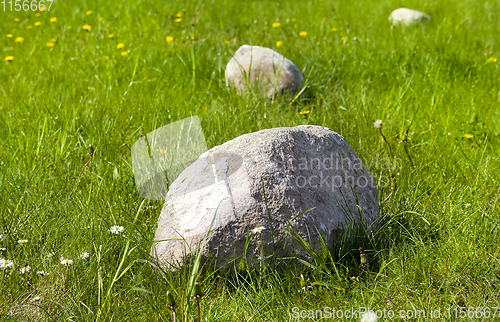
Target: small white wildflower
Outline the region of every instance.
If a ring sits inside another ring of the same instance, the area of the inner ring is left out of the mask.
[[[465,206],[465,208],[467,208],[471,206],[471,204],[470,203],[466,203]]]
[[[39,275],[44,276],[48,276],[49,274],[49,273],[44,271],[44,270],[40,271],[37,271],[36,274]]]
[[[89,257],[89,253],[87,252],[83,252],[83,253],[79,255],[79,259],[85,259]]]
[[[41,297],[39,296],[37,296],[33,298],[30,300],[32,302],[41,300]]]
[[[5,259],[1,258],[0,259],[0,268],[5,268],[3,269],[13,266],[13,262],[10,260]]]
[[[23,274],[29,272],[31,268],[29,267],[31,266],[26,266],[24,267],[19,270],[19,274]]]
[[[362,322],[377,322],[378,318],[375,312],[371,311],[368,311],[361,316],[359,321]]]
[[[122,226],[113,226],[110,228],[110,232],[114,234],[118,234],[124,230],[124,227]]]
[[[0,251],[6,251],[6,248],[0,248]]]
[[[261,231],[265,230],[265,227],[258,227],[252,230],[253,235],[254,234],[257,234],[263,232]]]
[[[0,234],[0,240],[3,240],[4,239],[4,235],[2,234]]]
[[[300,276],[300,281],[301,291],[305,292],[309,289],[312,289],[313,287],[309,285],[307,285],[309,281],[309,279],[306,280],[303,275],[302,273]]]
[[[48,254],[47,257],[48,258],[50,258],[56,254],[53,252],[52,252]]]
[[[20,244],[24,244],[28,242],[28,240],[26,239],[20,239],[22,240],[18,240],[19,245]]]
[[[376,120],[374,123],[374,127],[377,129],[382,129],[383,124],[382,120]]]
[[[65,266],[72,265],[73,263],[73,261],[69,259],[66,258],[61,260],[61,264]]]

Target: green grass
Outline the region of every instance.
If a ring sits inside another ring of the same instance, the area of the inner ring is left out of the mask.
[[[300,270],[281,272],[265,269],[242,276],[227,276],[205,266],[197,278],[207,295],[201,300],[203,321],[289,321],[294,306],[304,309],[365,307],[396,310],[442,308],[472,307],[500,307],[499,194],[500,62],[486,62],[489,57],[498,57],[500,3],[493,1],[454,0],[434,1],[212,1],[55,1],[47,14],[0,11],[0,234],[4,235],[0,257],[14,261],[14,267],[0,271],[0,319],[35,320],[171,321],[171,312],[166,306],[166,292],[171,291],[177,302],[190,281],[190,266],[176,272],[163,272],[150,264],[149,251],[163,202],[146,202],[138,213],[142,199],[138,196],[131,167],[130,150],[141,134],[197,114],[210,148],[246,133],[268,128],[306,124],[326,126],[344,136],[378,183],[384,229],[371,243],[362,244],[371,266],[361,275],[358,249],[333,257],[340,275],[336,282],[346,287],[346,292],[314,285],[310,292],[299,292],[301,272],[313,283],[323,281],[333,267],[330,260],[325,269],[305,273]],[[308,87],[297,102],[261,100],[253,95],[242,97],[225,90],[224,69],[232,54],[244,43],[274,48],[294,62],[303,73]],[[421,10],[431,16],[431,22],[418,28],[391,29],[387,19],[391,11],[401,6]],[[383,131],[399,161],[394,173],[394,191],[382,180],[390,175],[386,162],[390,154],[372,123],[378,118],[384,121]],[[408,150],[417,169],[412,168],[400,140],[408,128]],[[126,227],[123,234],[111,235],[108,229],[114,224]],[[95,148],[95,156],[82,173],[91,145]],[[68,268],[59,264],[61,255],[75,261]],[[118,270],[133,264],[110,288]],[[30,274],[18,275],[19,268],[30,265]],[[42,278],[34,273],[43,269],[51,274]],[[89,259],[76,259],[84,251],[91,253]],[[196,321],[195,310],[189,310],[189,317]],[[28,244],[17,244],[18,239],[29,239]],[[89,32],[82,30],[84,24],[92,26]],[[179,11],[183,21],[174,22]],[[298,113],[308,109],[307,118]],[[30,302],[37,294],[42,300]],[[54,38],[54,47],[45,45]],[[13,55],[13,62],[3,60]]]

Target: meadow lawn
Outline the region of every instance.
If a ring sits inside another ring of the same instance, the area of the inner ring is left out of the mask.
[[[500,2],[491,0],[281,1],[103,1],[54,1],[48,13],[0,11],[0,249],[0,258],[13,262],[11,267],[0,268],[0,320],[37,321],[172,321],[172,312],[166,305],[169,290],[179,305],[182,292],[198,280],[206,295],[200,300],[202,321],[292,321],[294,311],[367,307],[376,310],[427,310],[441,308],[441,316],[495,313],[500,304],[500,176],[500,61]],[[370,238],[364,238],[346,253],[335,252],[309,271],[263,269],[225,275],[207,266],[193,272],[193,264],[175,272],[159,270],[149,253],[163,201],[144,201],[138,196],[131,165],[131,146],[144,134],[170,123],[195,115],[200,118],[209,149],[243,134],[274,127],[290,127],[305,124],[325,126],[344,136],[378,183],[382,229]],[[243,44],[271,47],[293,61],[304,75],[306,86],[302,96],[293,101],[261,99],[254,93],[241,97],[225,88],[224,68],[234,52]],[[432,18],[428,24],[407,28],[391,28],[387,16],[399,6],[423,11]],[[397,160],[395,169],[389,164],[390,150],[373,124],[378,119],[384,121],[382,130]],[[196,305],[186,294],[187,318],[196,321]],[[359,246],[363,248],[368,264],[361,267]],[[124,232],[111,234],[110,226],[124,226]],[[301,273],[311,288],[301,292]]]

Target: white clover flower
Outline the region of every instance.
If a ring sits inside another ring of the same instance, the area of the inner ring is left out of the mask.
[[[0,268],[5,268],[3,269],[13,266],[13,262],[10,260],[5,259],[1,258],[0,259]]]
[[[362,322],[377,322],[378,318],[375,312],[371,311],[368,311],[361,316],[359,321]]]
[[[73,261],[69,259],[66,258],[61,260],[61,264],[65,266],[72,265],[73,263]]]
[[[49,274],[50,273],[43,271],[45,270],[40,270],[42,271],[37,271],[36,274],[39,275],[44,276],[48,276]]]
[[[21,274],[28,273],[30,270],[31,269],[30,266],[26,266],[24,267],[19,270],[19,274]]]
[[[124,227],[122,226],[113,226],[110,228],[110,232],[114,234],[118,234],[124,230]]]
[[[87,252],[83,252],[83,253],[79,255],[79,259],[85,259],[89,257],[89,253]]]
[[[381,129],[383,125],[383,124],[382,120],[376,120],[374,123],[374,127],[377,129]]]
[[[19,245],[20,244],[24,244],[28,242],[28,240],[26,239],[20,239],[22,240],[18,240]]]
[[[265,231],[265,227],[258,227],[252,230],[253,235],[254,234],[258,234],[262,232],[264,229]]]
[[[39,296],[37,296],[33,298],[29,301],[33,302],[41,300],[41,297]]]

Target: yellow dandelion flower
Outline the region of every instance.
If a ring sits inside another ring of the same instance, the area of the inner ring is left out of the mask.
[[[110,39],[111,39],[115,36],[113,34],[109,34],[107,37]]]
[[[5,61],[8,61],[9,62],[13,60],[15,58],[12,56],[7,56],[6,58],[5,56]]]
[[[333,27],[335,28],[332,28],[332,31],[337,31],[337,28]]]
[[[120,54],[123,56],[125,56],[129,54],[125,51]]]
[[[36,17],[40,17],[42,15],[40,13],[36,13],[35,15]]]
[[[68,30],[72,28],[72,26],[70,25],[68,26],[67,27]]]
[[[47,47],[53,47],[54,45],[54,43],[53,42],[49,42],[45,45],[47,45]]]
[[[291,21],[294,22],[297,20],[295,18],[291,18]]]
[[[53,38],[52,37],[51,42],[55,42],[54,43],[57,41]]]
[[[17,37],[15,40],[15,42],[23,42],[24,40],[24,38],[22,37]]]
[[[25,28],[30,29],[32,29],[32,27],[33,26],[29,25]]]
[[[226,44],[230,44],[230,41],[229,40],[225,40],[224,43]]]
[[[108,56],[104,56],[104,59],[107,60],[110,58]]]
[[[55,21],[56,23],[57,19],[56,17],[52,17],[50,20],[50,22],[54,23]]]
[[[342,41],[346,40],[346,37],[341,37],[341,39]]]
[[[497,62],[497,58],[493,57],[491,57],[487,59],[487,63],[493,63]]]
[[[278,41],[277,40],[276,45],[278,48],[282,46],[283,42],[282,44],[282,41]]]
[[[471,134],[466,134],[462,136],[465,137],[463,138],[469,139],[475,136]]]
[[[94,11],[90,10],[86,12],[86,15],[91,15],[94,13],[92,12]]]
[[[91,29],[92,28],[88,25],[84,25],[82,28],[87,31],[90,31]]]
[[[191,34],[191,40],[194,40],[195,36],[194,38],[194,34]]]
[[[99,17],[99,21],[103,21],[104,18],[103,17]]]
[[[40,11],[44,11],[45,9],[44,5],[43,7],[42,5],[40,8]]]
[[[120,49],[124,47],[124,44],[123,43],[119,43],[117,46],[117,49]]]
[[[171,36],[167,36],[166,39],[167,42],[171,42],[175,39]]]
[[[180,18],[181,16],[182,18],[182,14],[180,12],[176,14],[176,17]]]
[[[35,22],[35,24],[34,25],[38,27],[39,26],[41,25],[41,22]]]
[[[19,18],[14,18],[15,23],[16,22],[19,22]]]
[[[175,22],[179,22],[178,23],[182,21],[182,19],[181,18],[177,18],[176,17]]]
[[[151,21],[151,23],[155,23],[156,22],[153,18]]]
[[[304,37],[307,36],[307,32],[305,31],[301,31],[299,34],[299,35]]]
[[[11,38],[14,36],[11,34],[7,34],[6,36],[7,38]]]
[[[275,28],[280,27],[280,23],[278,22],[276,22],[272,24],[273,25],[271,26]]]
[[[307,114],[311,111],[307,110],[303,110],[305,111],[301,111],[300,114],[303,115]]]

